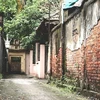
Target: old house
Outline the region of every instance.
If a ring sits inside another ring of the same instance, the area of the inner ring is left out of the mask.
[[[67,77],[70,77],[77,80],[78,84],[79,87],[84,88],[88,88],[91,90],[98,92],[100,92],[100,60],[99,62],[100,56],[99,44],[100,40],[100,0],[80,0],[78,1],[82,1],[80,6],[73,6],[63,10],[63,20],[64,20],[62,24],[59,24],[53,28],[51,32],[52,36],[52,38],[50,41],[50,43],[52,46],[50,50],[51,50],[51,56],[50,67],[52,70],[52,76],[55,77],[60,77],[64,75]],[[79,0],[75,0],[77,1]]]
[[[55,14],[56,18],[54,16],[49,19],[43,19],[43,20],[38,28],[37,27],[36,33],[36,37],[40,38],[38,39],[40,40],[36,41],[34,48],[35,46],[35,52],[33,53],[34,59],[35,60],[34,63],[34,67],[32,67],[31,74],[31,75],[35,75],[40,78],[45,78],[46,74],[47,74],[49,69],[48,66],[48,62],[50,63],[49,59],[50,57],[48,54],[48,46],[49,38],[50,36],[49,31],[51,31],[54,27],[55,26],[57,25],[59,21],[58,18],[58,13]]]

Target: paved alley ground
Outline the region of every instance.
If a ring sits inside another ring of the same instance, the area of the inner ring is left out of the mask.
[[[56,90],[58,89],[53,89],[52,87],[47,84],[46,85],[46,81],[33,78],[29,78],[24,75],[12,75],[4,79],[1,79],[0,82],[0,100],[89,100],[87,99],[86,99],[80,96],[72,94],[69,93],[65,94],[63,92]]]

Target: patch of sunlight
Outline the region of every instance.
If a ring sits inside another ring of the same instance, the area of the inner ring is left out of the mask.
[[[31,81],[24,79],[15,79],[11,81],[15,83],[17,84],[21,84],[30,85],[32,84]]]

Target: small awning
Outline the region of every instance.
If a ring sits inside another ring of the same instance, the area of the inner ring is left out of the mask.
[[[65,0],[63,5],[63,9],[68,9],[74,7],[80,7],[82,4],[83,0]]]

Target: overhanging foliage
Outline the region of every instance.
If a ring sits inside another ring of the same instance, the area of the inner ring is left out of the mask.
[[[4,7],[5,11],[4,9],[5,15],[9,15],[5,17],[4,25],[5,33],[8,34],[9,34],[10,39],[16,39],[20,40],[22,46],[26,47],[30,44],[37,39],[38,41],[39,37],[36,38],[35,35],[36,30],[40,23],[41,23],[42,19],[46,15],[48,16],[49,3],[50,4],[55,7],[57,6],[54,6],[55,4],[53,0],[52,1],[51,3],[46,0],[27,0],[26,4],[22,10],[23,11],[17,12],[17,4],[16,0],[12,0],[8,2],[7,2]],[[7,0],[0,0],[5,2]],[[6,7],[9,5],[8,10]],[[56,2],[58,2],[57,0]],[[11,6],[12,5],[14,6]]]

